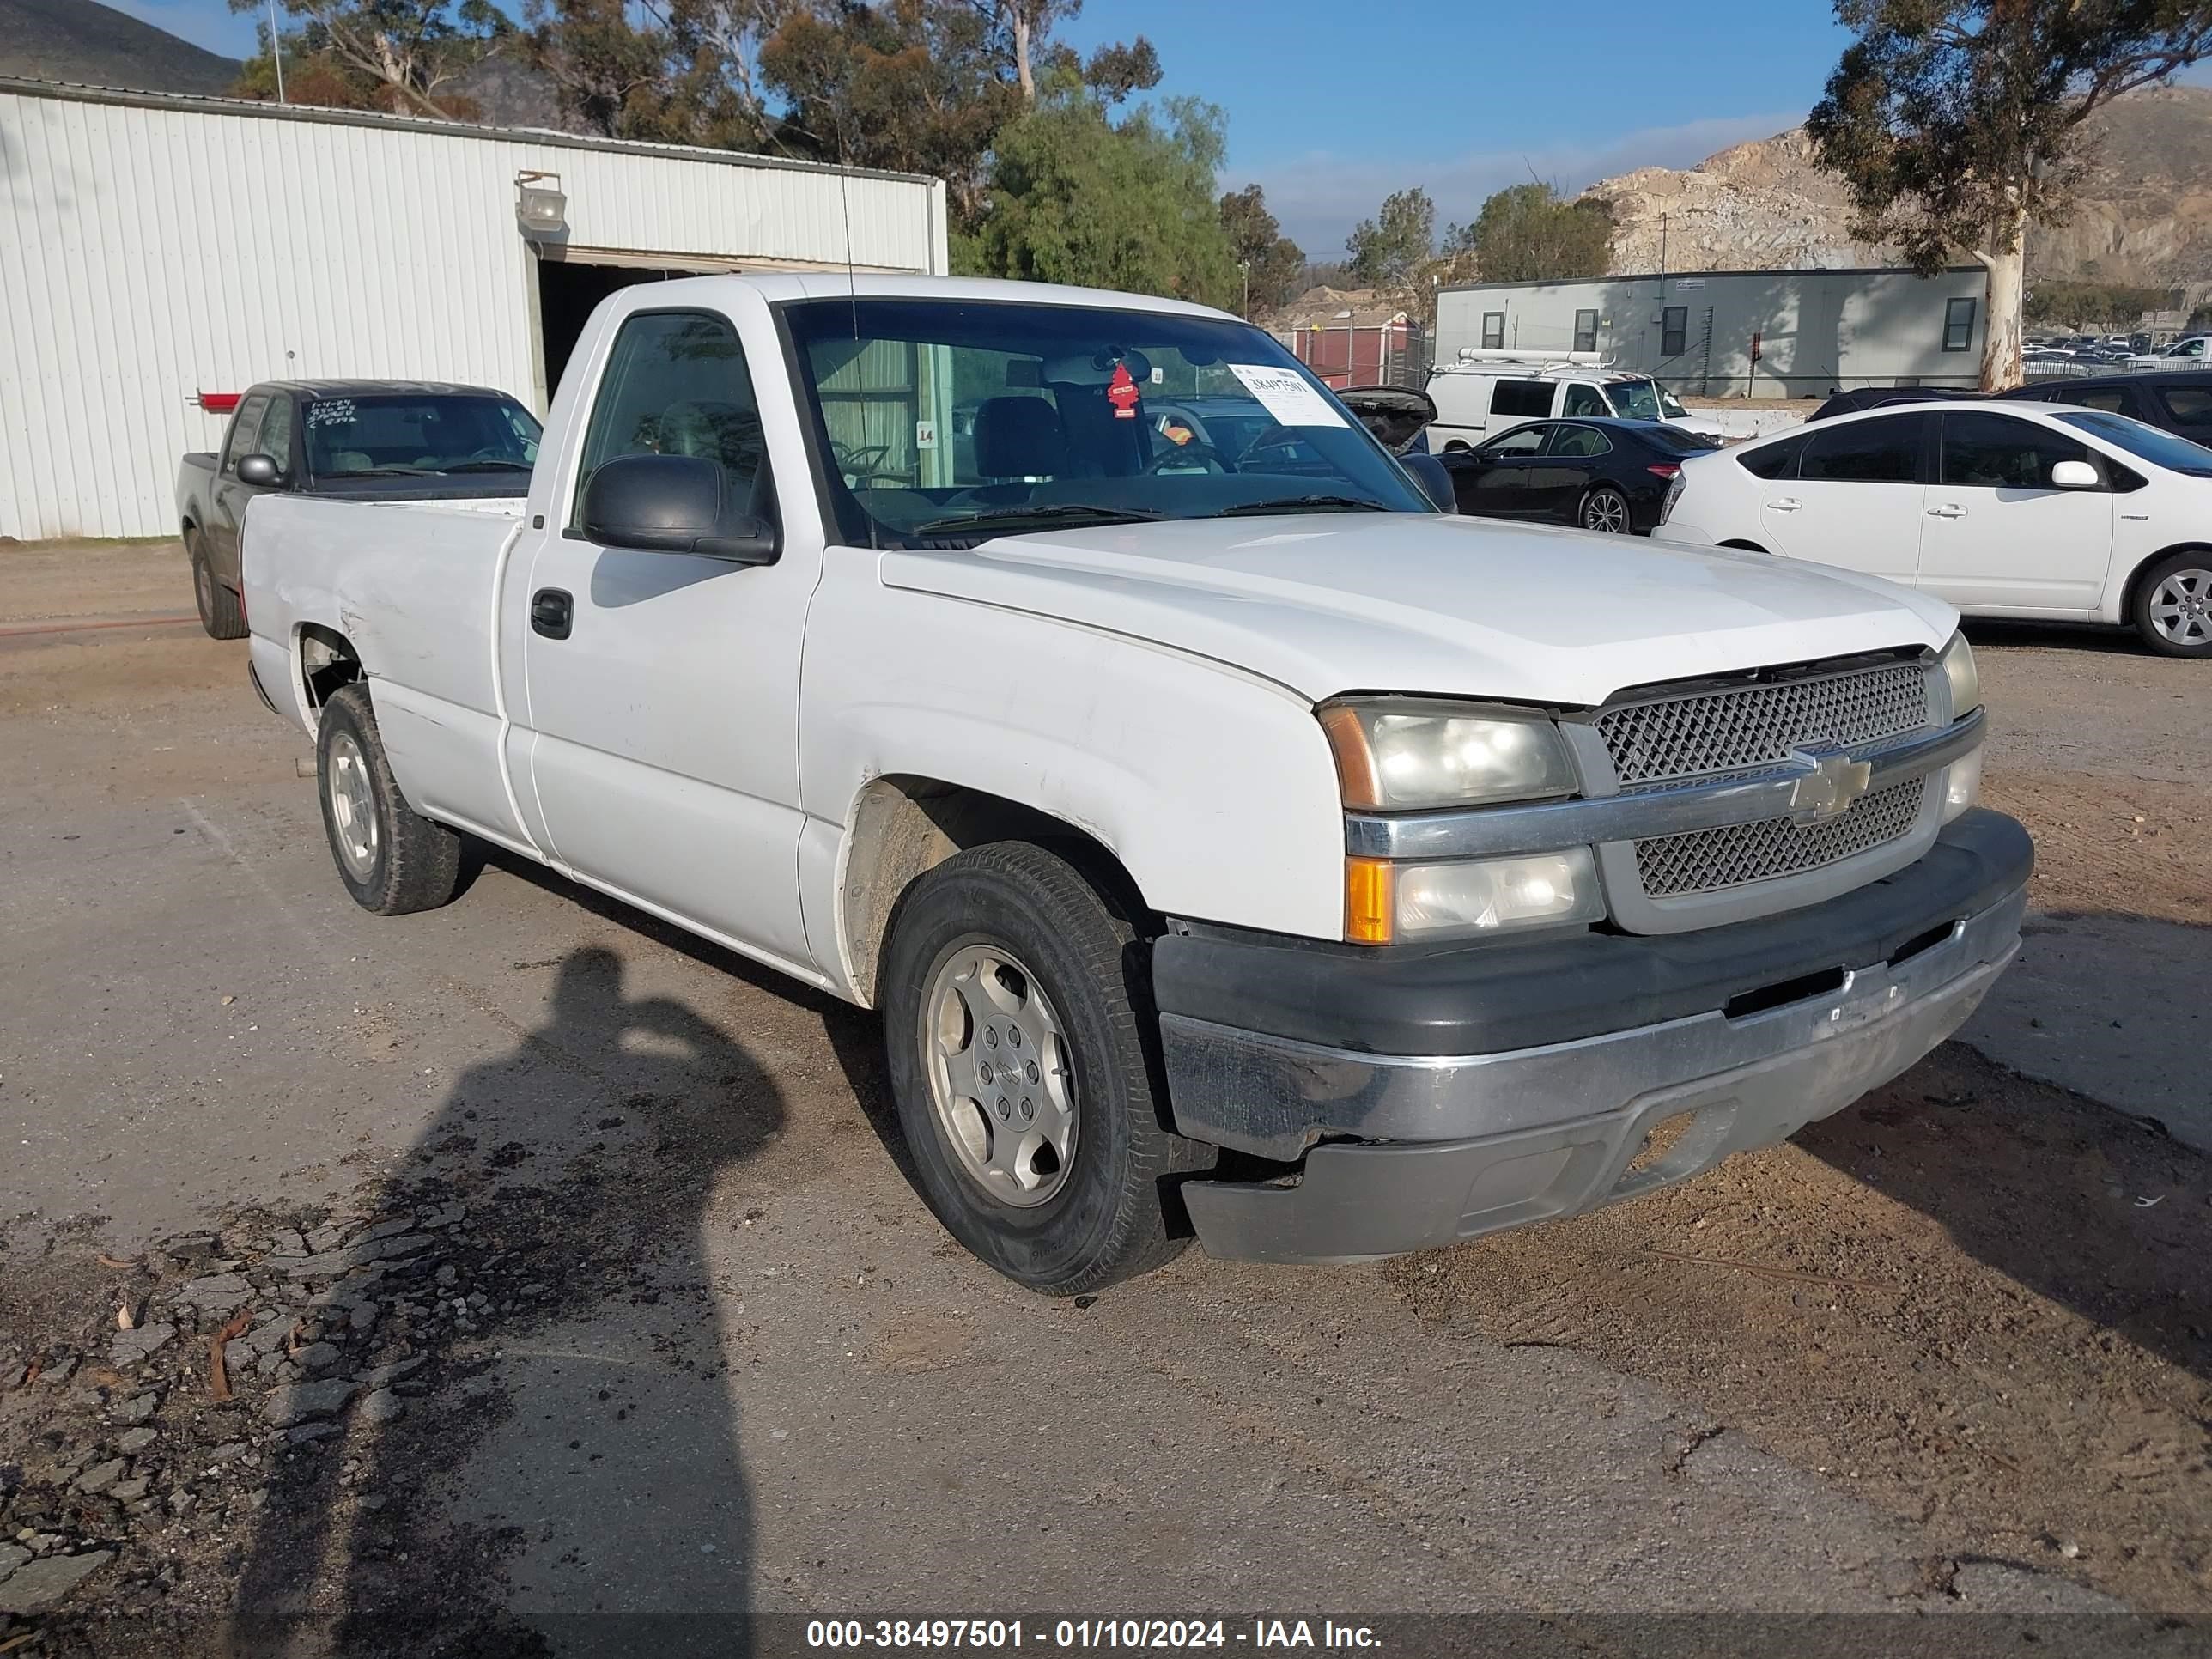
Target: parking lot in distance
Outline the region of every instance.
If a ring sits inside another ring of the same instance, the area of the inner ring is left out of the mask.
[[[990,1613],[1112,1606],[1690,1608],[2212,1610],[2211,1179],[2212,814],[2202,775],[2212,732],[2202,665],[2148,658],[2118,635],[1971,624],[1994,729],[1986,796],[2036,833],[2041,858],[2024,956],[1960,1041],[1838,1118],[1649,1201],[1377,1267],[1311,1271],[1223,1266],[1191,1253],[1162,1277],[1073,1302],[1021,1292],[952,1246],[907,1185],[871,1019],[517,863],[495,862],[457,905],[397,922],[362,915],[333,878],[301,743],[247,690],[242,648],[201,635],[177,549],[0,549],[0,854],[7,921],[0,934],[0,1465],[58,1487],[49,1531],[101,1522],[122,1535],[100,1616],[158,1604],[165,1619],[348,1602],[431,1638],[597,1613],[683,1613],[744,1601],[763,1612],[828,1616],[928,1585],[933,1607]],[[373,1247],[380,1222],[435,1242],[351,1307],[306,1309],[264,1261],[279,1231]],[[100,1376],[117,1374],[117,1302],[178,1330],[144,1364],[143,1493],[96,1491]],[[330,1436],[299,1435],[253,1381],[265,1356],[327,1342],[327,1376],[386,1402]],[[207,1398],[207,1336],[243,1308],[229,1405]]]

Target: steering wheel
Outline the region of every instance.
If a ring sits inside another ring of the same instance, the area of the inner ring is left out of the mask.
[[[1169,447],[1155,456],[1142,470],[1142,476],[1152,477],[1169,471],[1203,472],[1210,475],[1226,474],[1233,469],[1215,446],[1194,439],[1186,444]],[[1184,466],[1175,464],[1194,459],[1203,464],[1198,466]]]
[[[479,461],[495,461],[510,462],[515,459],[513,452],[498,444],[485,446],[460,459],[457,465],[465,465]]]

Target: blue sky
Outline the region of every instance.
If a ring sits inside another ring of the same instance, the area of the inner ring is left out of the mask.
[[[1231,149],[1224,187],[1258,180],[1286,230],[1315,258],[1334,257],[1346,232],[1392,190],[1418,183],[1437,200],[1440,222],[1471,218],[1491,191],[1536,176],[1570,190],[1639,165],[1685,166],[1731,143],[1777,132],[1803,118],[1846,39],[1824,0],[1712,0],[1671,8],[1621,0],[1578,0],[1572,6],[1510,6],[1503,0],[1443,0],[1369,9],[1334,0],[1092,0],[1066,37],[1080,48],[1143,33],[1158,47],[1167,74],[1163,92],[1197,94],[1226,111]],[[107,0],[209,49],[240,57],[254,47],[254,17],[231,13],[225,0]]]

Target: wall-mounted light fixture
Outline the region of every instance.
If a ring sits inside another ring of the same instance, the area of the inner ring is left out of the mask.
[[[566,231],[567,198],[560,187],[560,176],[557,173],[526,171],[516,174],[517,196],[516,216],[520,230],[526,237],[538,240],[557,237]]]

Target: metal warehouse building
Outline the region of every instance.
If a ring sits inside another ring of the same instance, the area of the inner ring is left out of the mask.
[[[0,78],[0,537],[142,536],[174,532],[173,483],[179,453],[217,445],[224,417],[202,410],[197,397],[282,376],[423,378],[501,386],[543,411],[592,305],[617,286],[666,276],[748,269],[944,271],[948,263],[943,185],[930,178],[836,169],[735,154],[226,100],[129,93]]]
[[[1448,362],[1463,348],[1598,351],[1624,368],[1656,374],[1680,392],[1712,396],[1804,398],[1867,386],[1972,386],[1978,383],[1986,273],[1977,265],[1954,268],[1925,277],[1892,268],[1819,269],[1628,276],[1546,283],[1482,283],[1443,288],[1438,295],[1435,360]]]

